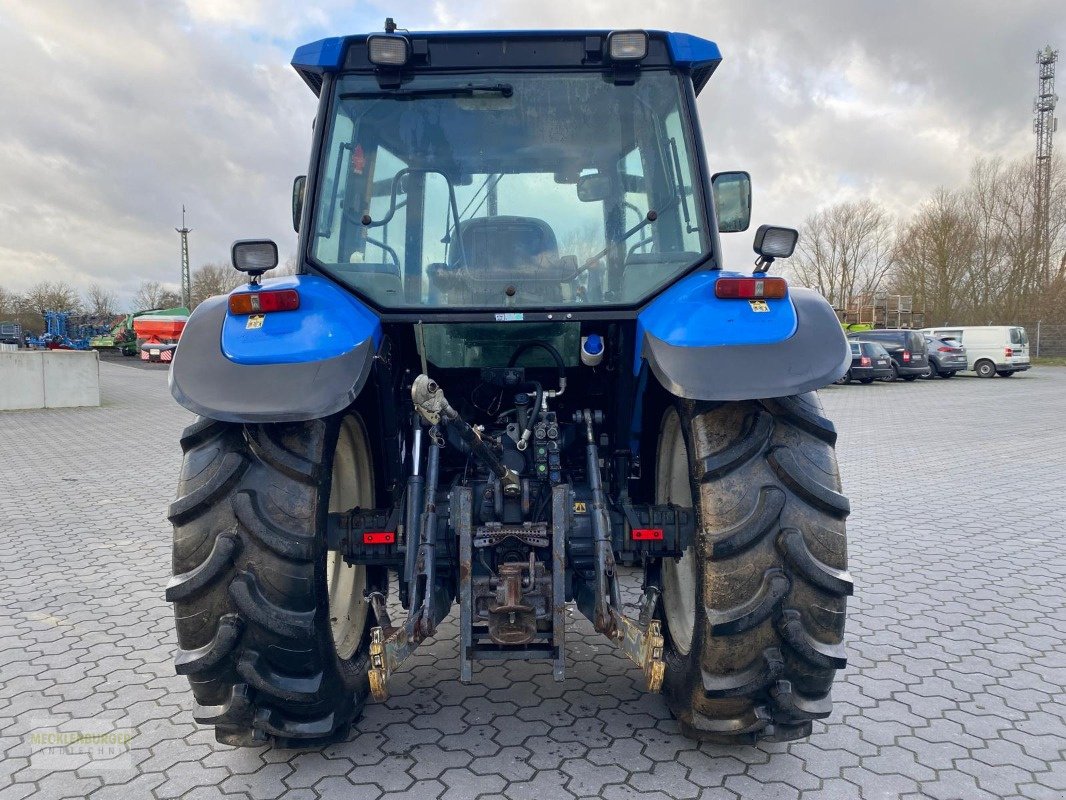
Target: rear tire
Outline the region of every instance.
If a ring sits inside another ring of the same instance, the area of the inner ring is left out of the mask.
[[[996,372],[995,366],[993,362],[988,360],[981,360],[976,363],[974,369],[978,377],[985,378],[991,378],[995,376]]]
[[[931,380],[936,378],[942,374],[934,362],[930,360],[929,365],[929,372],[926,377]]]
[[[836,671],[847,664],[842,641],[847,597],[852,593],[852,579],[846,571],[845,519],[851,507],[842,494],[834,452],[835,428],[823,415],[816,394],[772,400],[719,403],[683,401],[665,413],[660,429],[656,481],[657,501],[696,506],[700,530],[696,542],[681,559],[664,560],[661,604],[667,666],[663,693],[685,736],[722,743],[748,744],[758,740],[783,741],[809,736],[813,721],[831,713],[830,691]]]
[[[195,697],[193,716],[199,723],[214,725],[218,742],[241,747],[272,742],[281,747],[313,747],[343,738],[362,709],[369,687],[367,672],[369,629],[363,593],[367,571],[333,562],[326,549],[324,531],[327,511],[375,506],[372,460],[362,419],[352,416],[300,423],[252,425],[224,423],[202,418],[185,430],[181,442],[185,455],[176,499],[168,516],[174,525],[173,572],[165,597],[174,604],[178,643],[175,671],[188,677]]]

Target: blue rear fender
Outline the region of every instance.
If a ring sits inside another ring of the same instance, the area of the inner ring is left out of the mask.
[[[238,364],[249,365],[297,363],[334,358],[348,352],[369,338],[373,341],[375,351],[380,344],[382,333],[379,318],[355,297],[324,278],[308,275],[263,280],[261,290],[296,289],[301,297],[298,310],[264,314],[261,326],[249,325],[249,316],[227,314],[222,331],[221,348],[226,358]],[[255,290],[249,284],[234,289],[232,294]]]
[[[662,385],[675,396],[696,400],[729,401],[787,396],[821,388],[840,378],[850,365],[851,357],[847,340],[832,308],[819,294],[807,289],[790,288],[787,297],[759,302],[716,298],[714,285],[720,277],[752,277],[736,273],[705,270],[686,277],[660,295],[638,315],[633,371],[638,374],[645,362]]]
[[[329,416],[346,408],[362,390],[383,337],[379,318],[356,298],[322,277],[304,275],[264,280],[259,290],[249,284],[236,288],[233,293],[294,288],[300,295],[299,309],[252,316],[230,314],[227,296],[214,297],[200,304],[187,322],[170,372],[171,393],[181,405],[202,416],[231,422],[274,422],[307,420]]]

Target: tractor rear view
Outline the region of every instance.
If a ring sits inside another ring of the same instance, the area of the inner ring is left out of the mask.
[[[686,34],[628,31],[397,34],[391,25],[385,33],[323,40],[299,49],[292,64],[320,100],[309,172],[293,185],[293,223],[299,234],[299,275],[263,280],[278,259],[276,245],[259,239],[234,243],[233,261],[250,279],[230,295],[202,302],[187,323],[169,378],[176,399],[201,417],[183,434],[184,463],[174,504],[174,577],[166,590],[178,623],[177,671],[190,677],[197,718],[230,745],[315,746],[347,735],[368,697],[388,698],[390,678],[458,605],[460,680],[477,680],[475,665],[510,660],[550,661],[556,681],[566,679],[569,602],[631,659],[649,691],[661,693],[688,736],[720,742],[796,739],[829,714],[834,674],[845,665],[846,515],[834,453],[835,432],[813,391],[843,376],[852,357],[834,313],[821,297],[767,273],[795,248],[796,231],[763,225],[756,234],[754,271],[726,271],[718,233],[746,231],[752,207],[749,177],[743,172],[708,174],[695,101],[721,60],[716,44]],[[619,563],[643,569],[641,606],[628,613],[620,597]]]

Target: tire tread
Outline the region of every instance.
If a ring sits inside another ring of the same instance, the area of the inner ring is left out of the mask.
[[[837,429],[822,414],[815,394],[742,403],[748,410],[728,405],[683,401],[678,405],[688,447],[694,496],[698,498],[702,532],[701,559],[704,600],[697,612],[697,638],[692,645],[695,663],[674,652],[666,625],[668,662],[664,693],[686,736],[726,744],[750,744],[760,741],[787,741],[811,735],[813,720],[829,717],[832,706],[830,688],[835,672],[847,664],[843,640],[844,606],[855,585],[846,568],[844,521],[851,507],[840,490],[833,451]],[[710,454],[692,451],[698,446],[715,448]],[[755,418],[737,431],[738,419]]]
[[[168,515],[174,526],[174,576],[167,585],[165,598],[174,604],[179,644],[174,659],[175,672],[189,678],[195,698],[193,717],[198,723],[214,726],[218,742],[235,746],[254,746],[271,743],[287,747],[311,746],[344,738],[361,711],[369,691],[365,647],[349,662],[341,662],[333,651],[320,541],[315,537],[328,487],[326,448],[337,430],[324,421],[248,426],[201,418],[186,428],[180,440],[187,464]]]

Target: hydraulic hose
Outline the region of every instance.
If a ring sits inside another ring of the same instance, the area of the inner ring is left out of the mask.
[[[534,381],[529,381],[526,385],[534,387],[535,393],[535,402],[530,413],[526,414],[526,421],[516,445],[521,452],[528,448],[528,442],[532,435],[532,429],[542,408],[544,393],[542,385],[538,382]]]
[[[547,391],[548,397],[560,397],[566,390],[566,364],[563,360],[563,356],[551,345],[546,341],[525,341],[513,352],[507,362],[508,367],[515,366],[522,354],[534,349],[545,350],[555,363],[555,369],[559,371],[559,390]]]
[[[508,367],[514,367],[521,356],[532,349],[541,349],[548,353],[554,361],[557,368],[559,389],[555,390],[544,391],[538,382],[529,382],[535,387],[537,392],[536,401],[527,428],[523,430],[518,445],[518,450],[525,450],[532,435],[532,427],[536,420],[537,416],[542,409],[545,396],[553,398],[561,396],[566,390],[565,363],[557,348],[545,341],[536,340],[523,343],[518,346],[512,354],[508,362]]]
[[[532,349],[541,349],[548,353],[556,364],[560,387],[558,394],[562,394],[566,382],[565,373],[565,363],[560,353],[554,346],[547,342],[537,340],[523,343],[512,354],[508,362],[508,366],[512,367],[516,365],[519,358],[526,352]]]

